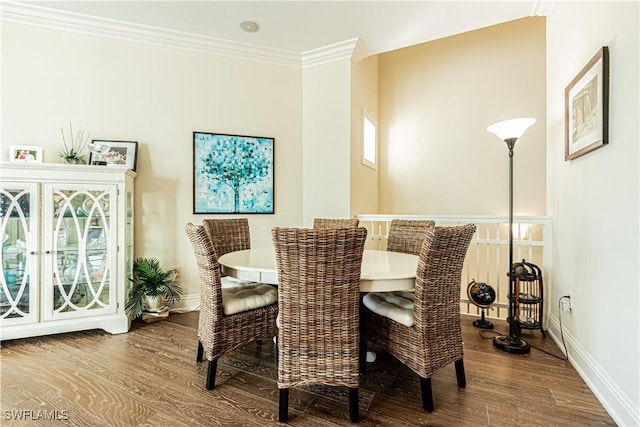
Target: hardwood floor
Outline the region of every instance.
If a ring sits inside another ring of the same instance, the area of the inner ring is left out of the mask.
[[[97,330],[2,342],[0,353],[2,426],[44,425],[107,426],[257,426],[277,424],[278,400],[274,346],[267,338],[261,346],[253,343],[222,358],[219,363],[215,390],[204,389],[207,363],[196,364],[198,312],[171,315],[168,319],[151,324],[135,323],[128,334],[113,335]],[[574,426],[616,425],[569,363],[532,348],[531,355],[512,355],[497,349],[472,326],[470,317],[463,317],[467,387],[458,390],[453,364],[439,371],[432,379],[435,411],[429,414],[422,410],[418,377],[389,355],[379,352],[376,362],[368,364],[360,386],[360,426],[513,426],[517,425]],[[291,388],[289,400],[289,424],[295,426],[349,425],[347,389],[319,386]],[[538,331],[524,331],[523,336],[529,343],[558,355],[562,354],[550,338],[543,339]],[[498,331],[506,331],[504,324],[497,324]]]

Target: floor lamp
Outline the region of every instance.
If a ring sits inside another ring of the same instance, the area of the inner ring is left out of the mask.
[[[513,269],[513,152],[516,142],[536,120],[532,118],[519,118],[502,121],[491,125],[486,129],[495,135],[507,144],[509,159],[509,271],[509,299],[508,312],[509,334],[495,337],[493,339],[493,344],[500,349],[507,352],[519,354],[526,354],[530,352],[530,347],[528,343],[518,337],[516,332],[514,315],[515,293],[515,275]]]

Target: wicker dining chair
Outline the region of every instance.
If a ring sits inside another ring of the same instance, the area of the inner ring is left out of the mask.
[[[251,248],[250,233],[249,223],[247,218],[236,218],[232,219],[204,219],[202,223],[213,245],[217,255],[219,257],[231,252],[246,250]],[[242,280],[227,276],[222,274],[221,279],[223,288],[231,287],[253,286],[256,282]]]
[[[360,341],[359,320],[359,292],[363,250],[367,232],[362,228],[319,229],[273,228],[272,233],[275,248],[279,287],[278,374],[279,402],[279,422],[287,422],[289,387],[310,384],[322,384],[332,386],[345,386],[349,388],[349,413],[352,422],[358,422],[359,352]]]
[[[359,219],[355,218],[315,218],[314,220],[313,229],[322,229],[343,228],[347,228],[358,227],[359,223]]]
[[[213,245],[218,257],[225,255],[226,253],[250,249],[250,232],[248,218],[235,218],[233,219],[204,219],[202,223]],[[227,285],[234,285],[238,280],[222,274],[222,283],[223,287]]]
[[[387,244],[387,251],[399,252],[408,254],[419,255],[426,232],[435,227],[435,221],[429,220],[414,220],[392,219],[389,230]]]
[[[204,219],[202,223],[214,246],[217,256],[220,257],[225,254],[231,252],[249,249],[251,248],[249,223],[247,218],[236,218],[232,219]]]
[[[472,237],[475,231],[475,225],[469,224],[455,227],[436,227],[427,231],[420,253],[416,275],[414,299],[397,304],[397,296],[390,297],[383,293],[368,293],[362,301],[366,308],[361,313],[362,334],[365,341],[372,342],[388,352],[420,376],[423,409],[430,412],[434,409],[431,385],[431,377],[439,369],[454,361],[458,386],[464,388],[466,384],[463,360],[463,345],[460,322],[460,297],[461,277],[464,260]],[[389,308],[395,303],[396,309]]]
[[[214,388],[218,359],[223,355],[253,341],[277,335],[276,318],[278,313],[277,290],[269,285],[258,285],[250,289],[244,289],[241,294],[226,294],[221,285],[220,269],[216,252],[204,226],[187,223],[185,229],[193,247],[199,271],[201,286],[201,299],[197,337],[198,341],[197,362],[207,359],[209,363],[206,384],[206,388],[210,390]],[[235,298],[226,298],[225,295],[230,295]]]

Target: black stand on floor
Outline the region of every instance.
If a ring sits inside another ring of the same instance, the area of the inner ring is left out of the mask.
[[[474,326],[479,328],[486,329],[493,329],[494,325],[489,321],[485,319],[485,313],[484,309],[482,309],[481,314],[481,319],[474,320],[473,323]]]
[[[486,283],[481,282],[479,283],[475,282],[475,279],[472,279],[467,288],[467,293],[469,301],[481,309],[481,319],[473,320],[473,326],[484,329],[493,329],[494,325],[489,321],[485,319],[485,310],[489,308],[496,298],[496,294],[494,289]]]

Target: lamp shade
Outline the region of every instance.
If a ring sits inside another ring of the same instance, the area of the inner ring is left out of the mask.
[[[519,139],[526,131],[526,130],[537,121],[533,118],[517,118],[515,119],[511,119],[498,122],[488,126],[487,131],[488,131],[494,134],[499,138],[504,141],[508,139]]]

